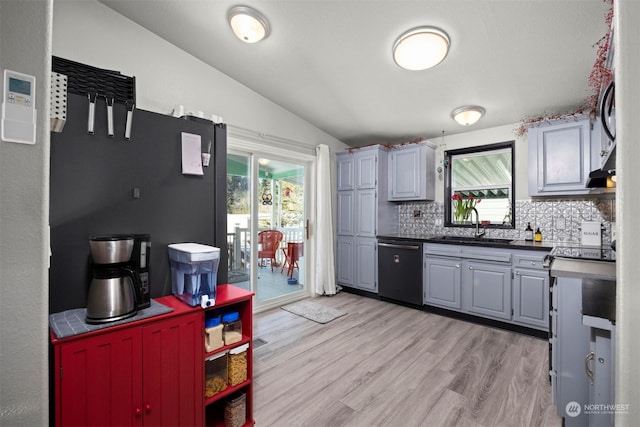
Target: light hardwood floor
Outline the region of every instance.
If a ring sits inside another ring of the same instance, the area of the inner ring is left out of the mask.
[[[551,402],[547,360],[548,348],[545,340],[462,321],[342,292],[335,296],[314,298],[314,302],[346,311],[347,315],[323,325],[279,309],[257,314],[254,318],[254,337],[268,342],[254,349],[254,416],[257,426],[403,426],[561,426]]]

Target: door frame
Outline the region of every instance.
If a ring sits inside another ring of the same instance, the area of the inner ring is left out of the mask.
[[[258,200],[257,189],[253,182],[258,175],[258,158],[262,158],[289,162],[305,166],[305,176],[304,180],[305,196],[304,200],[306,216],[309,222],[309,238],[305,240],[305,266],[304,289],[262,302],[255,301],[253,307],[255,313],[273,308],[314,295],[315,283],[315,237],[313,231],[316,218],[316,213],[315,199],[310,195],[315,194],[316,184],[315,180],[316,162],[315,148],[310,148],[303,146],[298,142],[271,136],[240,128],[228,126],[227,143],[227,152],[232,154],[245,155],[249,158],[249,165],[252,182],[250,186],[250,197],[252,201]],[[258,205],[254,201],[250,206],[250,241],[257,241],[258,223]],[[250,282],[252,291],[257,283],[257,268],[252,267],[250,273]],[[251,248],[251,259],[257,259],[257,248],[254,244]]]

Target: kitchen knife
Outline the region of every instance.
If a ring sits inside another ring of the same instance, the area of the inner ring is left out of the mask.
[[[126,140],[130,140],[131,130],[133,112],[135,105],[132,103],[127,102],[127,115],[125,129],[125,135],[124,135]]]
[[[94,134],[95,116],[95,105],[97,94],[95,93],[88,93],[89,104],[88,119],[88,134],[92,135]]]
[[[106,98],[107,108],[107,136],[110,137],[114,137],[114,131],[113,112],[113,108],[114,98]]]

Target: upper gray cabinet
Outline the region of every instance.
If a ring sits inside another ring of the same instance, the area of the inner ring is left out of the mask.
[[[427,141],[421,143],[393,146],[389,152],[389,172],[388,201],[394,201],[435,200],[435,145]]]
[[[337,156],[337,191],[346,190],[353,190],[354,188],[355,171],[354,170],[355,165],[355,161],[353,156]]]
[[[600,146],[599,129],[592,133],[592,125],[588,116],[581,119],[562,120],[548,123],[544,123],[528,129],[529,157],[529,177],[528,184],[530,196],[546,196],[588,194],[587,183],[589,172],[600,167]]]

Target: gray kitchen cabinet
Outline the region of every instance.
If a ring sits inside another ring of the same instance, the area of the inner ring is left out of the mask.
[[[354,212],[355,208],[354,195],[354,191],[339,191],[337,195],[337,235],[352,236],[355,234],[354,224],[355,220],[355,216]]]
[[[376,207],[378,192],[376,189],[365,189],[356,192],[356,207],[357,217],[355,217],[355,224],[356,236],[376,238],[377,214]]]
[[[377,234],[393,233],[397,230],[398,218],[398,207],[379,196],[387,192],[387,182],[388,148],[378,145],[337,153],[338,182],[337,201],[337,256],[336,269],[337,281],[339,285],[377,293]]]
[[[418,143],[393,146],[390,150],[389,155],[389,173],[388,200],[393,201],[428,200],[434,200],[435,196],[435,145],[427,141]]]
[[[549,305],[548,297],[549,291],[549,276],[548,272],[516,268],[514,269],[513,294],[513,322],[521,323],[527,326],[547,331],[549,319],[548,320]]]
[[[427,242],[424,246],[424,271],[423,278],[424,304],[462,312],[473,315],[490,318],[530,328],[547,331],[549,326],[549,272],[543,268],[543,261],[548,252],[475,246],[468,246],[432,243]]]
[[[424,286],[424,304],[434,305],[459,310],[462,308],[461,303],[461,261],[459,258],[434,256],[432,257],[427,257],[425,261]]]
[[[514,253],[513,264],[514,268],[513,281],[513,316],[512,321],[516,323],[520,323],[526,326],[542,330],[548,330],[549,324],[549,272],[543,268],[544,257],[547,253],[535,252],[518,252]]]
[[[589,381],[585,371],[585,359],[590,352],[590,327],[583,324],[582,317],[582,280],[578,278],[564,277],[558,277],[553,286],[554,301],[553,326],[553,345],[552,350],[553,370],[551,374],[553,399],[559,416],[564,418],[563,425],[567,427],[588,425],[588,416],[583,409],[585,404],[589,403]]]
[[[378,164],[384,164],[385,172],[387,163],[386,154],[386,149],[384,152],[385,159],[381,159],[381,147],[377,151],[370,151],[360,150],[354,155],[355,165],[355,177],[356,189],[376,189],[379,177]]]
[[[372,292],[377,292],[378,288],[377,281],[377,238],[357,237],[355,240],[354,264],[355,268],[355,281],[354,285],[356,288]]]
[[[590,327],[590,351],[586,359],[586,369],[589,380],[589,404],[596,408],[602,408],[615,403],[614,394],[614,372],[615,350],[615,326],[610,320],[583,315],[583,325]],[[589,427],[606,427],[614,425],[614,411],[598,409],[589,412]]]
[[[529,159],[529,172],[528,187],[530,196],[588,194],[590,190],[586,188],[589,172],[599,167],[600,139],[595,140],[592,148],[591,122],[587,116],[581,119],[560,120],[535,126],[528,129]]]
[[[479,261],[464,261],[462,264],[462,278],[463,308],[468,312],[472,314],[479,314],[484,316],[508,320],[511,320],[511,265],[503,265],[495,264]]]
[[[355,190],[355,185],[354,181],[355,177],[355,164],[353,156],[341,156],[337,158],[337,187],[338,191],[349,190]]]
[[[354,285],[354,238],[350,236],[339,236],[337,237],[336,256],[336,262],[337,282],[343,285],[352,286]]]

